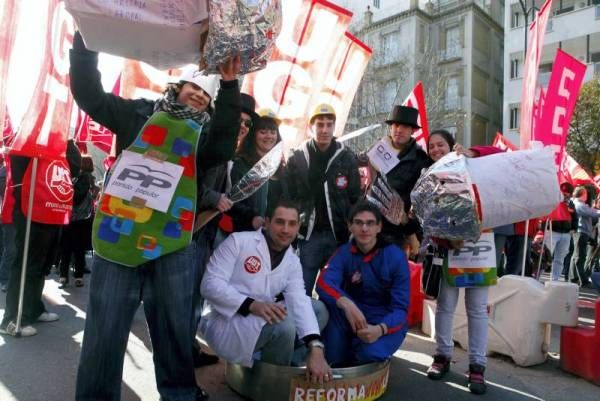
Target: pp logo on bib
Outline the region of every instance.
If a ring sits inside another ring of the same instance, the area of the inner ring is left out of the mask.
[[[254,256],[249,256],[244,262],[244,268],[248,273],[253,274],[254,274],[260,271],[261,267],[261,261],[258,257]]]

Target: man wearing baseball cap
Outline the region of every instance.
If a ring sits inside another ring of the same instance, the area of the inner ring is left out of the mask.
[[[288,161],[287,168],[290,198],[301,203],[301,222],[299,250],[307,294],[311,295],[319,269],[323,268],[329,258],[340,244],[347,242],[349,235],[346,222],[349,211],[361,196],[358,166],[354,153],[334,138],[336,115],[334,108],[328,104],[318,104],[309,118],[311,138],[294,151]]]

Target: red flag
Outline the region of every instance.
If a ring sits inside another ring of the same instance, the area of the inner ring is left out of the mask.
[[[86,142],[90,142],[101,150],[106,153],[110,152],[114,134],[110,130],[91,119],[87,114],[80,110],[79,111],[76,126],[75,139],[79,147]],[[121,76],[119,75],[113,87],[112,93],[116,95],[120,94],[120,88]]]
[[[537,78],[540,59],[544,36],[551,6],[552,0],[547,0],[537,14],[537,19],[532,22],[529,28],[529,33],[526,57],[524,67],[524,72],[522,82],[521,110],[519,130],[520,134],[520,149],[528,149],[532,135],[533,113],[533,107],[537,82]]]
[[[72,17],[66,12],[64,3],[57,0],[50,0],[46,2],[40,2],[38,6],[47,8],[47,16],[46,21],[35,21],[30,23],[41,23],[46,25],[46,38],[33,38],[37,40],[45,40],[46,44],[43,60],[36,86],[28,108],[17,132],[10,153],[33,157],[46,157],[51,159],[65,156],[66,146],[73,100],[69,90],[69,79],[68,75],[69,63],[69,50],[72,46],[74,27]]]
[[[545,145],[554,147],[555,153],[555,164],[560,167],[564,152],[571,119],[582,83],[585,75],[586,65],[558,48],[554,62],[550,80],[546,93],[543,109],[539,110],[543,116],[539,119],[539,127],[536,131],[535,139],[540,141]]]
[[[562,161],[559,173],[559,177],[562,176],[562,180],[561,181],[565,180],[569,182],[573,185],[586,185],[591,184],[595,185],[595,182],[592,178],[569,154],[565,152],[565,156]]]
[[[336,56],[339,43],[343,41],[352,16],[351,12],[325,0],[299,0],[287,3],[283,10],[282,30],[278,38],[272,55],[265,69],[245,76],[241,92],[251,94],[256,100],[258,108],[268,108],[274,110],[283,121],[280,127],[281,135],[288,146],[294,146],[306,138],[307,116],[310,112],[311,99],[319,93]],[[360,76],[354,78],[360,81]]]
[[[10,55],[13,47],[15,36],[19,8],[18,1],[14,0],[4,0],[1,8],[0,6],[0,95],[0,122],[4,123],[2,128],[4,133],[6,130],[6,122],[9,121],[6,106],[6,85],[9,66]],[[0,147],[3,147],[3,139],[5,135],[0,138]]]
[[[412,107],[417,109],[419,113],[417,121],[421,128],[414,131],[412,135],[420,146],[428,153],[427,144],[429,136],[427,115],[424,92],[423,85],[420,80],[402,104],[403,105]]]
[[[517,147],[499,132],[497,132],[496,136],[493,141],[492,146],[493,146],[504,151],[510,152],[513,151],[517,150]]]
[[[595,176],[594,176],[593,180],[595,184],[596,188],[600,189],[600,174],[599,174]]]
[[[11,143],[13,139],[14,135],[14,131],[12,125],[10,117],[6,108],[5,107],[4,120],[2,134],[0,145],[5,144],[7,145]]]

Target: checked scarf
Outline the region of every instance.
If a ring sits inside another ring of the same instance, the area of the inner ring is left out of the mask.
[[[205,111],[201,112],[190,106],[176,102],[177,94],[176,89],[172,87],[167,89],[165,95],[161,98],[157,100],[154,106],[154,112],[163,111],[167,112],[172,117],[180,119],[191,119],[201,125],[207,123],[210,119],[210,115]]]

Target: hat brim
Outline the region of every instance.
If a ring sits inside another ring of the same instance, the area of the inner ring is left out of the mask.
[[[388,125],[390,125],[393,123],[397,123],[407,125],[412,127],[413,128],[418,129],[422,128],[422,127],[416,124],[401,121],[393,120],[387,120],[384,122]]]

